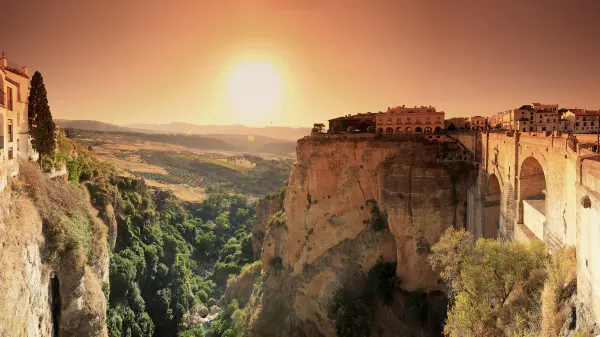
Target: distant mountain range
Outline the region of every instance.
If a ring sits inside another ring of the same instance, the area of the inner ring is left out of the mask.
[[[203,129],[208,133],[186,132],[146,129],[122,126],[91,120],[69,120],[55,119],[55,124],[62,128],[69,128],[99,132],[106,132],[119,134],[124,133],[144,140],[181,145],[192,148],[209,149],[255,153],[288,154],[295,151],[297,139],[303,137],[299,129],[280,127],[254,128],[236,125],[230,127],[210,126],[202,126],[190,124],[180,124],[195,126],[196,130]],[[281,134],[285,129],[294,130],[300,136],[296,138],[290,137],[291,132],[284,138],[277,138],[264,136],[258,132],[266,130],[267,134]],[[225,134],[224,131],[240,132],[236,134]],[[243,129],[247,133],[242,133]]]
[[[91,120],[74,120],[54,119],[55,123],[60,127],[65,128],[69,127],[79,129],[94,131],[142,132],[145,133],[173,133],[196,134],[205,136],[228,135],[236,135],[248,137],[249,135],[267,137],[287,141],[294,141],[310,134],[311,128],[276,127],[250,127],[242,125],[216,126],[218,125],[200,125],[175,122],[167,124],[128,124],[123,126]]]
[[[126,124],[124,127],[141,130],[145,130],[165,132],[198,134],[203,135],[227,134],[232,135],[242,135],[246,136],[250,135],[259,136],[288,140],[296,140],[305,136],[310,135],[311,128],[303,128],[281,127],[274,126],[270,127],[250,127],[242,125],[228,125],[224,126],[210,125],[200,125],[176,122],[166,124]]]

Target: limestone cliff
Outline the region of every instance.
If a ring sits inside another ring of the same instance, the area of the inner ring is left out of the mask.
[[[45,179],[33,164],[23,164],[20,178],[14,178],[0,196],[0,313],[0,336],[34,336],[38,337],[65,336],[107,336],[105,320],[106,316],[106,301],[102,286],[108,283],[108,255],[105,225],[95,217],[87,199],[85,190],[81,190],[76,199],[66,191],[70,188],[67,182]],[[82,241],[89,245],[85,255],[75,254]],[[65,217],[58,211],[69,206],[72,217]],[[48,215],[52,212],[56,216],[54,224]],[[74,229],[76,224],[84,226]],[[48,191],[54,195],[48,196]]]
[[[442,289],[437,273],[431,269],[427,261],[429,249],[448,226],[464,227],[466,194],[468,187],[475,183],[477,168],[472,162],[445,160],[450,152],[460,150],[452,144],[429,140],[419,136],[386,138],[330,136],[305,137],[297,142],[297,160],[292,168],[282,209],[267,223],[260,224],[266,227],[261,255],[265,283],[253,295],[248,308],[247,335],[336,335],[333,325],[327,314],[333,292],[338,288],[351,285],[372,267],[381,256],[386,261],[396,261],[396,273],[406,291],[420,290],[432,293]],[[398,320],[393,310],[381,309],[388,323]],[[278,322],[279,329],[271,330],[271,324]]]

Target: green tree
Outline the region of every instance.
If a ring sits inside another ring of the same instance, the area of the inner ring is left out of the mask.
[[[44,84],[42,75],[36,71],[32,78],[30,91],[28,108],[29,118],[29,126],[33,149],[37,151],[41,157],[53,154],[56,148],[55,137],[55,127],[49,105],[48,106],[47,92]]]
[[[537,323],[523,318],[534,316],[539,310],[539,300],[544,281],[543,270],[548,256],[543,243],[535,242],[524,244],[516,242],[480,239],[475,242],[472,236],[463,230],[448,229],[437,244],[432,247],[433,253],[429,259],[432,266],[441,270],[441,275],[450,287],[454,305],[450,308],[444,332],[449,336],[515,336],[531,330],[531,325]]]

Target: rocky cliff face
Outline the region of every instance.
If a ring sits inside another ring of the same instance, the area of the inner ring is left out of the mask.
[[[265,232],[261,255],[265,278],[261,291],[255,291],[249,305],[249,315],[247,334],[251,335],[279,331],[278,335],[335,335],[333,324],[327,313],[334,290],[352,283],[371,268],[381,256],[386,261],[396,261],[396,272],[405,290],[437,291],[442,289],[437,273],[431,269],[427,261],[429,249],[448,226],[463,227],[465,223],[465,204],[467,188],[476,182],[476,167],[471,162],[444,162],[449,146],[419,137],[385,139],[322,136],[305,138],[298,141],[297,160],[292,169],[282,211],[265,224]],[[271,331],[269,320],[287,323],[279,325],[280,329]],[[388,312],[389,323],[396,319],[393,312]]]
[[[73,336],[107,336],[105,320],[106,316],[106,301],[102,288],[103,283],[108,283],[108,257],[106,237],[101,229],[104,225],[90,213],[92,207],[83,209],[82,213],[88,213],[90,222],[99,221],[90,225],[93,245],[100,248],[91,250],[89,263],[80,268],[75,256],[63,254],[50,262],[48,245],[51,240],[47,236],[47,223],[41,215],[42,211],[18,181],[14,180],[0,195],[0,313],[0,336],[29,336],[34,337]],[[42,179],[38,169],[36,179]]]

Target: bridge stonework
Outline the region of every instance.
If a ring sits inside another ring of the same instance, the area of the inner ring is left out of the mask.
[[[589,150],[591,144],[578,144],[568,137],[557,137],[516,133],[482,133],[480,139],[464,137],[458,139],[481,153],[475,153],[475,158],[480,158],[480,171],[476,185],[469,189],[467,200],[467,229],[476,237],[494,237],[522,241],[543,240],[551,251],[566,246],[576,246],[578,269],[578,297],[577,324],[595,324],[600,326],[600,156]],[[478,149],[471,144],[482,144]],[[496,188],[499,183],[499,196]]]

